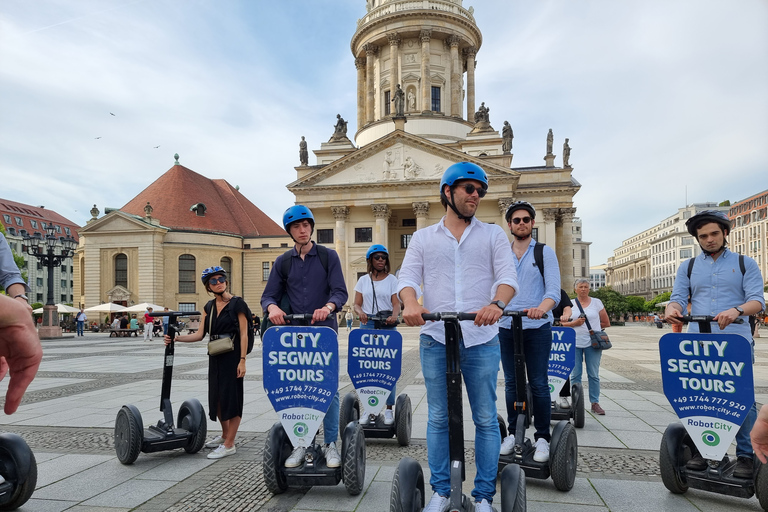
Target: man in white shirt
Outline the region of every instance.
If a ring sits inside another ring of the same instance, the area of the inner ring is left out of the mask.
[[[460,346],[460,362],[475,425],[475,459],[477,470],[473,495],[477,512],[490,512],[496,485],[497,464],[501,442],[496,410],[496,385],[500,359],[497,322],[506,304],[514,295],[518,285],[508,240],[501,227],[481,222],[473,217],[488,187],[488,180],[482,168],[469,162],[460,162],[449,167],[443,175],[440,186],[441,201],[447,213],[438,223],[413,233],[399,275],[398,295],[404,304],[403,321],[410,326],[421,325],[420,357],[427,390],[428,412],[427,445],[433,495],[424,512],[444,512],[449,506],[450,482],[445,336],[443,322],[424,322],[422,313],[452,311],[477,313],[475,321],[461,321],[463,342]],[[423,284],[424,307],[417,303],[422,291]]]

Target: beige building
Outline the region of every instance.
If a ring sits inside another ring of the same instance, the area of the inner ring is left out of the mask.
[[[732,250],[750,257],[756,261],[763,277],[764,281],[768,282],[768,189],[731,205],[728,214],[732,223],[732,229],[729,237],[729,241]]]

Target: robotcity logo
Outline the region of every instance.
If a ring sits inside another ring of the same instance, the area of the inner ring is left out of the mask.
[[[550,394],[554,392],[555,388],[553,384],[549,384],[549,388]]]
[[[716,446],[720,443],[720,439],[717,433],[711,430],[707,430],[702,433],[702,441],[708,446]]]
[[[368,398],[368,404],[370,407],[374,407],[378,405],[379,400],[376,396],[372,396]]]
[[[302,437],[306,436],[308,432],[308,428],[306,424],[302,422],[298,422],[300,423],[296,423],[293,429],[294,434],[298,437]]]

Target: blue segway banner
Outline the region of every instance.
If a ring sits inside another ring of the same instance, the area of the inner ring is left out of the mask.
[[[559,397],[560,391],[572,372],[575,362],[575,329],[567,327],[552,327],[552,342],[548,370],[548,383],[552,402],[556,402]]]
[[[336,332],[328,327],[292,326],[273,326],[266,331],[263,338],[263,379],[265,391],[294,447],[299,446],[309,446],[320,425],[338,388],[338,345]]]
[[[752,350],[748,339],[736,334],[671,333],[663,335],[659,342],[663,388],[665,395],[704,458],[718,460],[722,459],[755,400],[752,361]]]
[[[360,416],[378,415],[386,403],[386,399],[393,390],[401,372],[402,352],[402,335],[394,330],[355,329],[350,332],[348,340],[348,374],[357,392],[363,408]]]

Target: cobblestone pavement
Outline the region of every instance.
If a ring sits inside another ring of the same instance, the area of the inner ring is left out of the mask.
[[[101,335],[90,335],[82,339],[74,338],[44,342],[45,359],[36,381],[25,397],[19,416],[30,418],[14,423],[15,416],[5,417],[2,429],[21,434],[37,454],[96,455],[114,457],[113,431],[108,422],[100,426],[65,426],[38,421],[25,407],[55,403],[59,400],[150,381],[156,382],[163,376],[160,366],[144,369],[138,366],[131,371],[106,367],[93,368],[89,371],[63,371],[62,364],[74,364],[86,357],[116,357],[124,361],[133,358],[161,358],[158,342],[146,345],[123,339],[112,341]],[[308,490],[292,490],[275,498],[267,491],[262,478],[261,458],[266,432],[265,428],[260,430],[244,430],[238,435],[237,455],[209,464],[135,507],[108,508],[104,510],[176,511],[219,510],[223,511],[260,510],[276,512],[292,510]],[[601,386],[605,396],[623,397],[622,393],[657,394],[662,392],[658,362],[658,338],[663,332],[644,326],[630,325],[609,330],[615,349],[605,353],[601,368],[606,374]],[[580,441],[577,477],[659,482],[657,440],[636,449],[615,443],[581,442],[582,435],[590,439],[587,430],[577,431]],[[409,447],[400,447],[394,439],[366,442],[367,466],[393,467],[405,456],[413,457],[426,467],[426,445],[423,436],[414,436]],[[174,384],[185,382],[205,388],[207,362],[202,351],[181,354],[177,351]],[[416,331],[404,329],[404,337],[411,341],[404,349],[402,376],[398,384],[398,392],[409,386],[423,386],[418,358],[418,339]],[[755,371],[758,403],[768,398],[768,359],[758,344]],[[246,379],[260,388],[261,372],[250,370]],[[466,441],[465,460],[474,461],[473,442]],[[609,414],[602,418],[587,417],[589,422],[610,420],[613,411],[604,405]],[[345,371],[340,380],[346,391],[352,389]],[[35,495],[23,510],[44,510],[36,506]],[[119,406],[109,411],[107,420],[112,422]],[[414,413],[414,425],[425,417],[425,412],[421,415]],[[340,346],[346,343],[346,332],[340,332]],[[621,398],[614,398],[615,405],[621,404]],[[468,461],[468,472],[473,465]]]

